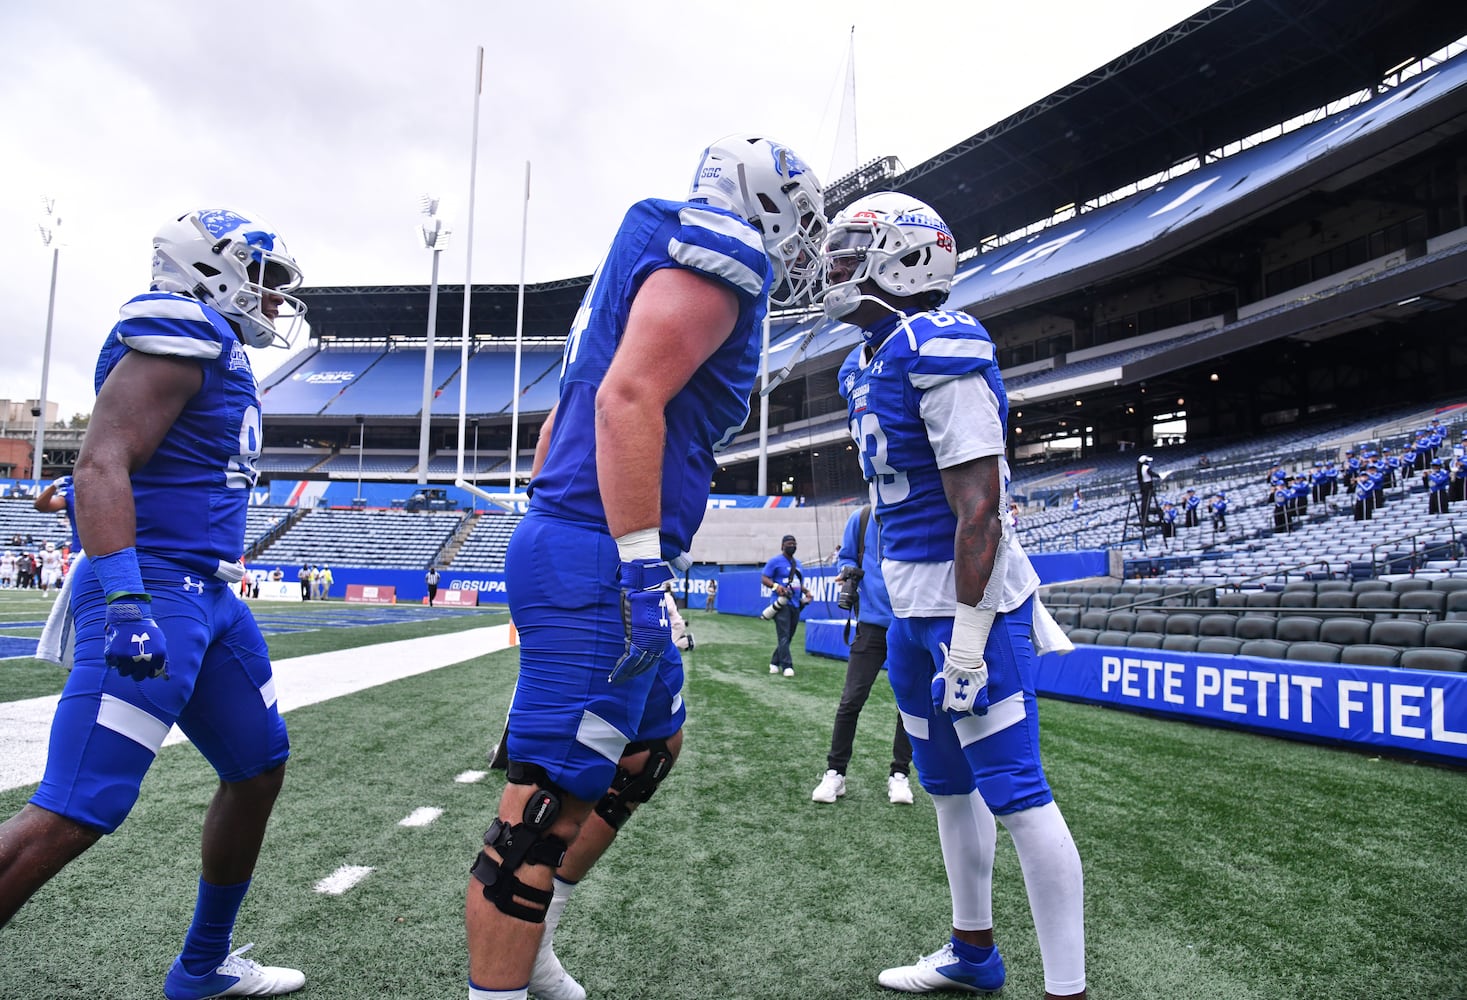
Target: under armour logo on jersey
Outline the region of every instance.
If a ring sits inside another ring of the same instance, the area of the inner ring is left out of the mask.
[[[195,580],[189,576],[183,577],[183,591],[203,594],[204,582],[201,580]]]
[[[870,372],[874,376],[882,374],[884,367],[884,361],[878,360],[873,363],[870,368]]]

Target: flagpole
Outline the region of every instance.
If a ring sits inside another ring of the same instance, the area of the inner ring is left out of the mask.
[[[465,489],[464,468],[464,451],[466,439],[467,384],[469,373],[469,348],[471,324],[472,259],[473,255],[477,160],[484,52],[483,46],[477,46],[474,94],[469,185],[463,313],[461,336],[461,360],[459,384],[458,435],[456,486]]]
[[[530,197],[531,165],[528,159],[525,164],[525,175],[519,286],[518,292],[514,370],[512,389],[512,421],[510,445],[509,485],[508,491],[512,496],[518,493],[517,476],[519,409],[521,390],[521,371],[525,294],[525,281],[527,245],[528,214]]]

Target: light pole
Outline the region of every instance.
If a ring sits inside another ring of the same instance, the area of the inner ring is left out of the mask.
[[[419,449],[418,476],[417,480],[420,485],[427,483],[427,479],[435,345],[439,263],[440,254],[447,244],[450,234],[437,216],[439,201],[435,196],[423,195],[420,200],[421,215],[419,233],[423,247],[432,253],[432,272],[427,323]]]
[[[55,200],[42,196],[43,216],[38,226],[43,245],[52,250],[52,263],[43,355],[40,393],[36,415],[34,457],[32,473],[38,492],[43,474],[43,455],[49,371],[60,243],[55,237],[62,220],[55,212]]]
[[[356,502],[360,505],[362,500],[362,464],[364,451],[365,431],[365,414],[356,414],[355,419],[359,429],[357,484]]]

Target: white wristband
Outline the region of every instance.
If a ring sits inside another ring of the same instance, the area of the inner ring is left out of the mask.
[[[661,559],[661,552],[659,531],[656,527],[629,532],[615,539],[621,561],[626,562],[642,559]]]
[[[982,656],[984,652],[989,634],[996,615],[995,610],[982,610],[959,602],[955,607],[951,648]]]

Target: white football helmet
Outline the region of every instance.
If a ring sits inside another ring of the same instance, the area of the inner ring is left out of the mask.
[[[893,296],[906,297],[927,293],[930,300],[922,308],[934,308],[947,299],[956,269],[956,248],[952,233],[941,217],[929,206],[913,197],[895,192],[881,192],[860,198],[840,212],[832,223],[821,250],[821,263],[825,284],[820,297],[826,316],[836,320],[848,315],[871,295],[863,295],[858,286],[869,280]]]
[[[775,285],[769,301],[783,307],[810,301],[820,279],[819,250],[825,227],[822,186],[813,171],[793,150],[775,141],[750,134],[732,134],[712,144],[704,151],[689,192],[688,201],[712,204],[740,215],[761,232],[766,252],[775,268]]]
[[[164,225],[153,239],[152,289],[180,293],[200,300],[236,323],[241,338],[252,347],[290,346],[304,318],[306,306],[290,293],[301,285],[302,272],[270,225],[225,208],[191,211]],[[276,328],[277,319],[289,319],[289,324],[283,332]]]

